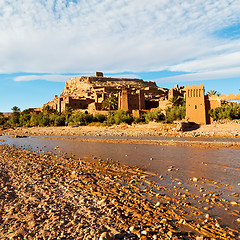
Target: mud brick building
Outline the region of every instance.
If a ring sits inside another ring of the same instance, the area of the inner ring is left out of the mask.
[[[234,100],[240,100],[240,94],[235,95],[231,94],[227,96],[223,95],[218,96],[218,95],[211,96],[205,95],[205,91],[203,83],[199,86],[195,85],[183,87],[176,85],[171,89],[158,87],[155,82],[151,81],[147,82],[140,79],[120,78],[104,77],[103,72],[96,72],[95,76],[75,78],[66,81],[64,89],[60,96],[55,95],[55,98],[51,101],[45,104],[40,108],[35,110],[40,111],[47,105],[59,112],[64,112],[69,107],[73,109],[79,109],[85,112],[94,114],[97,113],[106,114],[109,112],[103,109],[102,104],[107,98],[112,97],[116,98],[118,102],[118,108],[127,111],[129,111],[136,116],[138,116],[142,113],[157,108],[164,110],[171,105],[169,99],[180,96],[186,99],[186,120],[190,122],[194,122],[198,124],[208,124],[212,122],[212,120],[208,114],[209,110],[219,107],[227,101]]]
[[[102,72],[96,72],[95,76],[75,78],[66,81],[63,91],[60,96],[55,95],[55,98],[51,101],[43,105],[41,109],[48,105],[52,108],[60,112],[64,112],[68,106],[73,109],[81,109],[93,113],[99,112],[103,113],[102,108],[102,103],[109,97],[115,97],[118,102],[118,108],[131,112],[135,110],[148,110],[159,107],[166,106],[169,104],[168,99],[174,96],[178,96],[179,95],[184,96],[185,91],[183,87],[180,88],[176,85],[173,89],[161,88],[157,86],[155,82],[151,81],[147,82],[140,79],[116,78],[104,77]]]
[[[199,124],[209,124],[213,121],[212,120],[209,115],[209,110],[219,107],[228,101],[235,100],[240,100],[240,94],[235,95],[231,94],[227,95],[229,96],[223,95],[219,95],[221,96],[215,95],[211,96],[205,95],[205,91],[203,83],[199,86],[195,85],[189,86],[188,84],[186,87],[186,120],[190,122],[193,122]]]

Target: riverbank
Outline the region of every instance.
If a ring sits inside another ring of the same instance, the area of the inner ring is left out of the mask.
[[[240,149],[240,143],[238,140],[240,136],[240,123],[233,121],[226,121],[228,122],[215,123],[211,125],[203,125],[193,129],[189,129],[185,131],[179,131],[179,124],[168,124],[156,123],[129,125],[125,124],[119,125],[114,125],[109,127],[105,126],[85,126],[73,127],[69,126],[65,127],[32,127],[28,128],[20,127],[19,128],[3,130],[0,134],[7,135],[11,135],[18,138],[27,137],[49,136],[53,139],[63,140],[91,142],[121,143],[136,144],[149,144],[173,146],[185,146],[205,148],[231,148]],[[225,141],[225,139],[229,138],[232,140]],[[162,139],[157,139],[157,137],[162,137]]]
[[[103,239],[102,235],[109,233],[110,237],[105,239],[149,239],[204,239],[199,236],[210,237],[220,239],[237,239],[240,233],[226,226],[221,226],[215,217],[209,215],[207,209],[200,209],[191,205],[188,198],[196,198],[202,201],[200,197],[189,192],[181,193],[179,187],[174,188],[179,197],[172,197],[170,193],[173,189],[168,189],[151,181],[152,174],[145,172],[140,169],[120,164],[109,159],[99,159],[95,157],[88,159],[79,159],[53,154],[41,154],[23,149],[18,149],[2,145],[0,149],[0,181],[1,185],[0,198],[0,239],[42,239],[56,238],[63,239]],[[222,202],[216,193],[213,201],[213,195],[204,197],[210,205],[219,207],[224,204],[231,205],[231,203]],[[238,215],[237,210],[239,206],[237,202],[233,212]]]
[[[237,121],[224,121],[207,125],[195,126],[184,131],[180,131],[178,124],[165,124],[152,122],[148,124],[134,124],[130,125],[124,124],[109,126],[84,126],[74,127],[70,126],[64,127],[32,127],[28,128],[22,127],[11,129],[2,130],[0,134],[23,135],[43,135],[66,136],[164,136],[187,137],[240,137],[240,123]]]

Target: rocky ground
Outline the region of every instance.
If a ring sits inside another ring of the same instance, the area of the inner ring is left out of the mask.
[[[105,126],[88,126],[70,127],[72,126],[64,127],[41,127],[21,128],[0,130],[0,134],[4,133],[16,135],[49,135],[72,136],[165,136],[188,137],[240,137],[240,122],[236,120],[237,121],[227,121],[215,122],[209,125],[194,126],[187,128],[183,131],[179,128],[179,124],[165,124],[152,122],[148,124],[138,124],[126,125],[128,124],[114,125],[109,127]]]
[[[130,168],[108,159],[98,159],[94,157],[87,160],[53,154],[41,154],[23,149],[18,149],[4,145],[0,147],[0,239],[113,239],[224,239],[236,239],[240,236],[238,231],[220,225],[216,219],[191,205],[188,200],[189,193],[181,194],[178,199],[169,197],[168,189],[149,180],[149,174],[138,168]],[[213,202],[222,205],[221,201],[217,203],[217,194]]]

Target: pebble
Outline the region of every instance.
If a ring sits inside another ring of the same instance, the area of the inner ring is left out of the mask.
[[[197,182],[198,180],[199,179],[195,177],[191,180],[194,182]]]
[[[214,225],[218,228],[220,228],[220,224],[218,223],[217,223]]]
[[[130,232],[133,232],[135,228],[134,226],[131,226],[129,229]]]
[[[238,197],[239,197],[239,194],[235,193],[232,193],[233,196]]]
[[[239,204],[237,202],[233,201],[229,203],[233,206],[237,206]]]
[[[148,235],[148,232],[145,230],[144,230],[140,233],[143,235]]]
[[[103,232],[100,237],[99,240],[114,240],[114,237],[111,233],[107,232]]]
[[[19,189],[14,189],[19,195],[18,202],[20,198],[22,205],[20,209],[25,208],[25,214],[36,209],[35,219],[31,219],[27,222],[35,229],[37,226],[40,230],[38,232],[39,239],[74,239],[97,239],[101,240],[112,239],[136,239],[133,234],[139,234],[139,238],[146,239],[159,239],[160,234],[163,240],[170,236],[174,240],[178,235],[173,227],[176,219],[170,214],[171,210],[179,209],[180,212],[183,207],[189,206],[182,198],[177,206],[175,199],[170,201],[166,191],[160,188],[157,188],[160,193],[161,199],[155,204],[147,199],[150,196],[156,197],[153,193],[155,187],[149,179],[148,174],[140,180],[141,172],[140,174],[128,172],[129,175],[120,175],[128,171],[120,166],[116,167],[107,162],[107,168],[97,169],[97,164],[79,164],[79,161],[72,158],[65,159],[58,156],[50,155],[43,158],[33,153],[33,157],[23,157],[30,152],[23,152],[16,150],[16,156],[20,156],[14,160],[18,167],[22,167],[21,162],[29,163],[22,174],[20,168],[16,168],[20,175],[15,174],[13,179],[17,178],[15,187],[19,185]],[[5,156],[0,155],[3,159],[0,158],[0,163],[4,162],[7,168],[12,175],[11,162],[3,161]],[[182,194],[183,187],[175,187],[179,189],[180,197],[190,198],[195,196],[191,194]],[[15,224],[12,220],[11,216],[4,218],[6,212],[1,218],[5,221],[11,221],[11,228]],[[177,222],[183,225],[187,223],[190,227],[192,222],[181,219]],[[1,207],[12,203],[10,199],[6,198],[7,200],[3,200]],[[5,192],[11,192],[11,186],[3,186],[2,190]],[[141,183],[145,184],[140,188],[145,191],[138,191],[136,186]],[[62,225],[67,225],[72,226],[67,229],[57,228]],[[44,237],[43,235],[42,226],[46,226],[50,231],[44,230]],[[207,226],[215,224],[209,219]],[[220,232],[224,229],[216,224]],[[21,212],[17,207],[12,211]],[[101,166],[105,165],[106,161],[101,161]],[[36,203],[35,206],[29,203],[31,201]],[[50,236],[56,231],[57,236]],[[71,177],[71,175],[76,175],[77,179]],[[134,182],[130,180],[134,177]],[[111,229],[111,233],[106,229]],[[119,234],[114,234],[117,232],[122,232]],[[43,196],[40,200],[39,195]],[[47,219],[42,222],[41,219]],[[132,234],[127,233],[129,230]],[[26,175],[26,179],[22,177]],[[36,190],[36,194],[32,189]]]
[[[163,219],[159,222],[165,224],[167,223],[167,219]]]
[[[177,222],[180,224],[185,225],[186,224],[186,220],[185,219],[181,219]]]

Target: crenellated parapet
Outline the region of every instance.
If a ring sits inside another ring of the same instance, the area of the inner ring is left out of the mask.
[[[240,94],[235,94],[237,95],[231,94],[227,95],[227,96],[223,94],[221,95],[214,95],[208,98],[211,100],[220,100],[227,101],[236,100],[240,100]]]

